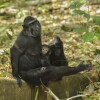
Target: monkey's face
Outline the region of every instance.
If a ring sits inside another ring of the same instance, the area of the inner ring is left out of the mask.
[[[34,36],[39,36],[41,33],[41,27],[39,22],[37,21],[34,22],[29,25],[29,32]]]
[[[49,55],[51,54],[51,50],[50,50],[49,46],[45,45],[42,45],[42,53],[44,56]]]
[[[62,53],[63,49],[63,44],[59,37],[57,36],[56,35],[52,41],[51,41],[49,45],[51,49],[52,52],[56,55],[60,55]]]
[[[28,36],[32,36],[36,37],[40,35],[41,35],[41,26],[38,20],[30,16],[29,16],[25,18],[23,27],[25,31]]]
[[[52,47],[58,47],[58,48],[63,46],[63,44],[61,40],[58,36],[55,36],[53,40],[50,42],[49,46]]]

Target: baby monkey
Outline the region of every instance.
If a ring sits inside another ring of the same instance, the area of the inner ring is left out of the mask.
[[[50,62],[50,58],[49,57],[51,53],[51,50],[49,45],[44,44],[43,46],[42,44],[42,59],[41,60],[42,66],[47,66],[45,67],[51,66]]]
[[[51,54],[51,50],[49,45],[44,44],[43,46],[42,44],[42,55],[45,56],[49,56]]]

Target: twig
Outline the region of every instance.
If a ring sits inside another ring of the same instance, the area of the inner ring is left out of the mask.
[[[90,58],[94,59],[94,58],[87,53],[87,54]],[[100,64],[98,61],[95,61],[99,66]]]
[[[50,89],[46,87],[47,91],[46,92],[50,94],[55,100],[60,100]]]
[[[95,90],[99,89],[100,88],[96,87],[94,83],[90,77],[84,74],[83,76],[87,78],[92,85],[93,85]]]
[[[49,93],[55,100],[60,100],[51,90],[50,88],[46,87],[43,83],[41,79],[40,80],[42,84],[42,86],[47,90],[45,92]]]
[[[39,88],[37,86],[36,89],[35,100],[37,100],[38,96]]]
[[[73,96],[72,97],[65,99],[67,100],[71,100],[75,98],[88,96],[91,94],[81,94],[83,95],[79,95]]]

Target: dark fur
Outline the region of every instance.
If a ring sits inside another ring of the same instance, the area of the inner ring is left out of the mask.
[[[42,44],[42,57],[41,61],[43,66],[49,66],[47,67],[51,66],[50,60],[49,57],[51,53],[50,47],[48,45],[44,44],[43,46]]]
[[[57,66],[68,66],[68,61],[66,57],[65,56],[63,48],[63,43],[59,37],[57,36],[55,36],[53,40],[49,43],[49,47],[51,48],[50,61],[52,65]]]
[[[59,37],[57,36],[55,36],[53,40],[48,44],[50,45],[44,45],[45,48],[48,48],[48,52],[51,52],[48,54],[47,52],[46,56],[48,56],[48,58],[50,61],[50,63],[52,66],[57,68],[58,67],[64,67],[65,66],[66,70],[65,68],[66,72],[65,70],[66,73],[63,75],[70,75],[75,74],[81,71],[85,70],[89,70],[93,67],[92,66],[91,64],[85,64],[81,63],[77,66],[73,67],[69,67],[68,65],[68,61],[66,57],[65,56],[63,48],[63,43]],[[58,76],[59,77],[54,80],[58,80],[62,78],[62,75],[61,78],[59,74]],[[62,69],[64,68],[61,68],[62,72],[63,70]]]
[[[20,77],[25,80],[28,81],[29,81],[29,80],[31,76],[30,74],[28,77],[29,72],[32,72],[33,70],[34,76],[33,74],[34,78],[36,75],[39,76],[36,74],[41,74],[44,69],[41,70],[40,66],[41,67],[42,67],[41,62],[41,49],[42,51],[41,44],[41,26],[38,20],[30,16],[29,16],[25,18],[23,26],[23,29],[17,38],[17,39],[12,47],[11,47],[10,51],[11,57],[12,73],[15,78],[17,78],[19,84],[21,83],[20,81]],[[37,69],[39,70],[36,70]]]

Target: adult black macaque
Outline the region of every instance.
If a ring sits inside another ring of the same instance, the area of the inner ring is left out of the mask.
[[[33,75],[37,77],[38,77],[39,74],[41,77],[42,71],[44,75],[44,69],[46,68],[38,68],[41,67],[41,57],[40,59],[41,53],[41,26],[38,20],[30,16],[27,17],[26,17],[24,21],[22,27],[23,25],[23,28],[17,39],[14,44],[11,48],[10,50],[11,58],[12,72],[13,76],[17,79],[18,84],[21,85],[21,78],[27,81],[28,80],[33,81],[32,80],[31,78],[30,80],[31,75],[29,76],[26,74],[31,73],[32,69],[33,71]],[[26,72],[25,74],[23,73]],[[28,79],[27,78],[28,76]]]
[[[50,49],[51,53],[49,56],[50,61],[51,65],[57,66],[61,67],[59,66],[68,66],[68,61],[66,57],[65,56],[63,48],[63,43],[59,37],[57,36],[55,36],[53,40],[49,43],[49,47],[51,50]]]
[[[68,62],[68,60],[65,56],[63,48],[63,43],[60,38],[61,37],[55,36],[53,40],[49,43],[48,48],[49,50],[50,48],[49,52],[52,52],[48,55],[49,57],[49,58],[51,65],[60,67],[65,66],[67,67],[67,69],[73,70],[72,74],[73,74],[79,71],[80,69],[80,71],[84,70],[88,70],[92,68],[92,64],[91,63],[89,64],[83,64],[83,62],[81,63],[77,66],[73,68],[69,67]],[[78,71],[73,71],[76,70]]]
[[[89,68],[90,67],[92,67],[89,64],[85,65],[78,65],[80,66],[73,68],[66,68],[66,64],[62,65],[64,64],[60,65],[63,67],[53,66],[50,65],[48,68],[48,66],[44,66],[41,60],[45,59],[44,58],[42,54],[41,36],[41,26],[38,20],[30,16],[29,16],[25,18],[23,24],[23,28],[17,39],[14,44],[11,48],[10,51],[11,57],[12,73],[13,75],[17,80],[19,87],[21,84],[21,79],[25,80],[28,83],[34,85],[40,85],[42,81],[44,84],[51,80],[55,80],[67,75],[75,74],[76,73]],[[52,57],[51,59],[53,59]],[[59,55],[59,52],[58,53]]]

